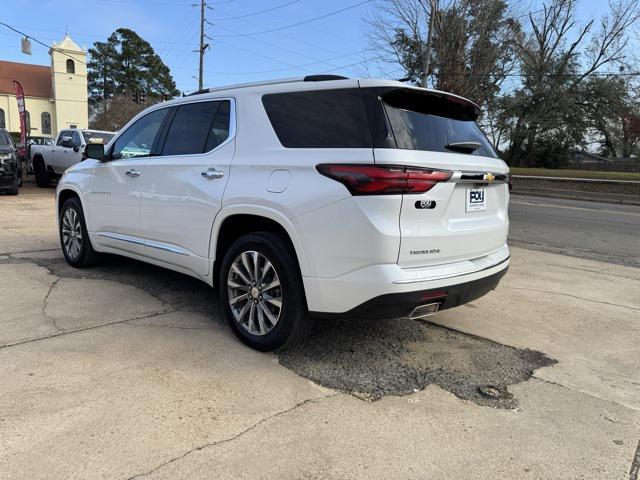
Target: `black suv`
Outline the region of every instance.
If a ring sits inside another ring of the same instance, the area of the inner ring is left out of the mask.
[[[0,128],[0,190],[12,195],[17,195],[19,191],[19,187],[22,182],[22,167],[21,162],[17,159],[16,149],[10,134],[4,128]]]

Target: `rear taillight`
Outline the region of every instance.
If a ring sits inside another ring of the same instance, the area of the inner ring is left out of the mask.
[[[356,164],[320,164],[316,168],[322,174],[345,185],[352,195],[379,195],[388,194],[423,193],[428,191],[434,187],[436,183],[448,181],[453,173],[449,171],[427,169],[415,167],[397,166],[379,166]]]

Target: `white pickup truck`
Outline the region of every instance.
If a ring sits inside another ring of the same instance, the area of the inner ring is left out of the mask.
[[[53,145],[31,145],[29,160],[35,174],[36,184],[40,187],[48,187],[53,179],[59,178],[66,169],[82,160],[85,146],[89,143],[102,143],[106,145],[116,133],[95,130],[79,129],[65,129],[60,131]]]

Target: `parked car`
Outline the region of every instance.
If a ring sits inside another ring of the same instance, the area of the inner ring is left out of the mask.
[[[15,145],[11,136],[6,129],[0,127],[0,190],[12,195],[17,195],[22,182],[22,166],[20,161],[18,160]]]
[[[59,178],[67,168],[83,160],[83,150],[88,143],[106,143],[113,137],[115,133],[95,130],[73,129],[64,129],[59,132],[54,143],[46,144],[30,145],[29,162],[35,174],[36,184],[40,187],[48,187],[53,179]]]
[[[26,144],[17,143],[17,151],[18,159],[26,163],[27,171],[28,174],[32,174],[33,171],[30,159],[31,159],[31,145],[54,145],[54,139],[50,137],[42,136],[31,136],[26,138]]]
[[[474,300],[495,288],[510,263],[507,243],[508,169],[474,122],[480,111],[473,102],[451,94],[408,86],[396,81],[347,79],[333,76],[314,76],[298,79],[211,89],[150,107],[130,121],[107,146],[88,144],[87,160],[68,169],[57,187],[57,209],[61,246],[67,262],[76,268],[91,265],[100,252],[120,254],[191,275],[219,289],[220,304],[233,331],[243,342],[259,350],[286,348],[303,338],[315,317],[418,318]]]

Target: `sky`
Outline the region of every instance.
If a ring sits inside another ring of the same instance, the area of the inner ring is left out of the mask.
[[[373,8],[372,1],[354,0],[208,0],[206,31],[210,45],[205,57],[205,85],[210,87],[276,78],[295,77],[320,73],[331,73],[354,77],[363,76],[382,76],[395,78],[402,72],[378,63],[367,39],[368,28],[364,20],[367,10]],[[179,90],[189,92],[197,89],[199,28],[200,0],[5,0],[4,8],[0,10],[0,20],[49,45],[63,39],[66,31],[79,46],[89,49],[94,41],[105,41],[111,32],[120,27],[130,28],[146,39],[169,67]],[[20,36],[0,25],[0,60],[49,65],[50,61],[46,48],[32,41],[32,56],[20,53]],[[577,11],[580,20],[602,13],[606,5],[605,0],[579,0]],[[542,0],[513,0],[519,12],[535,11],[542,7]]]

